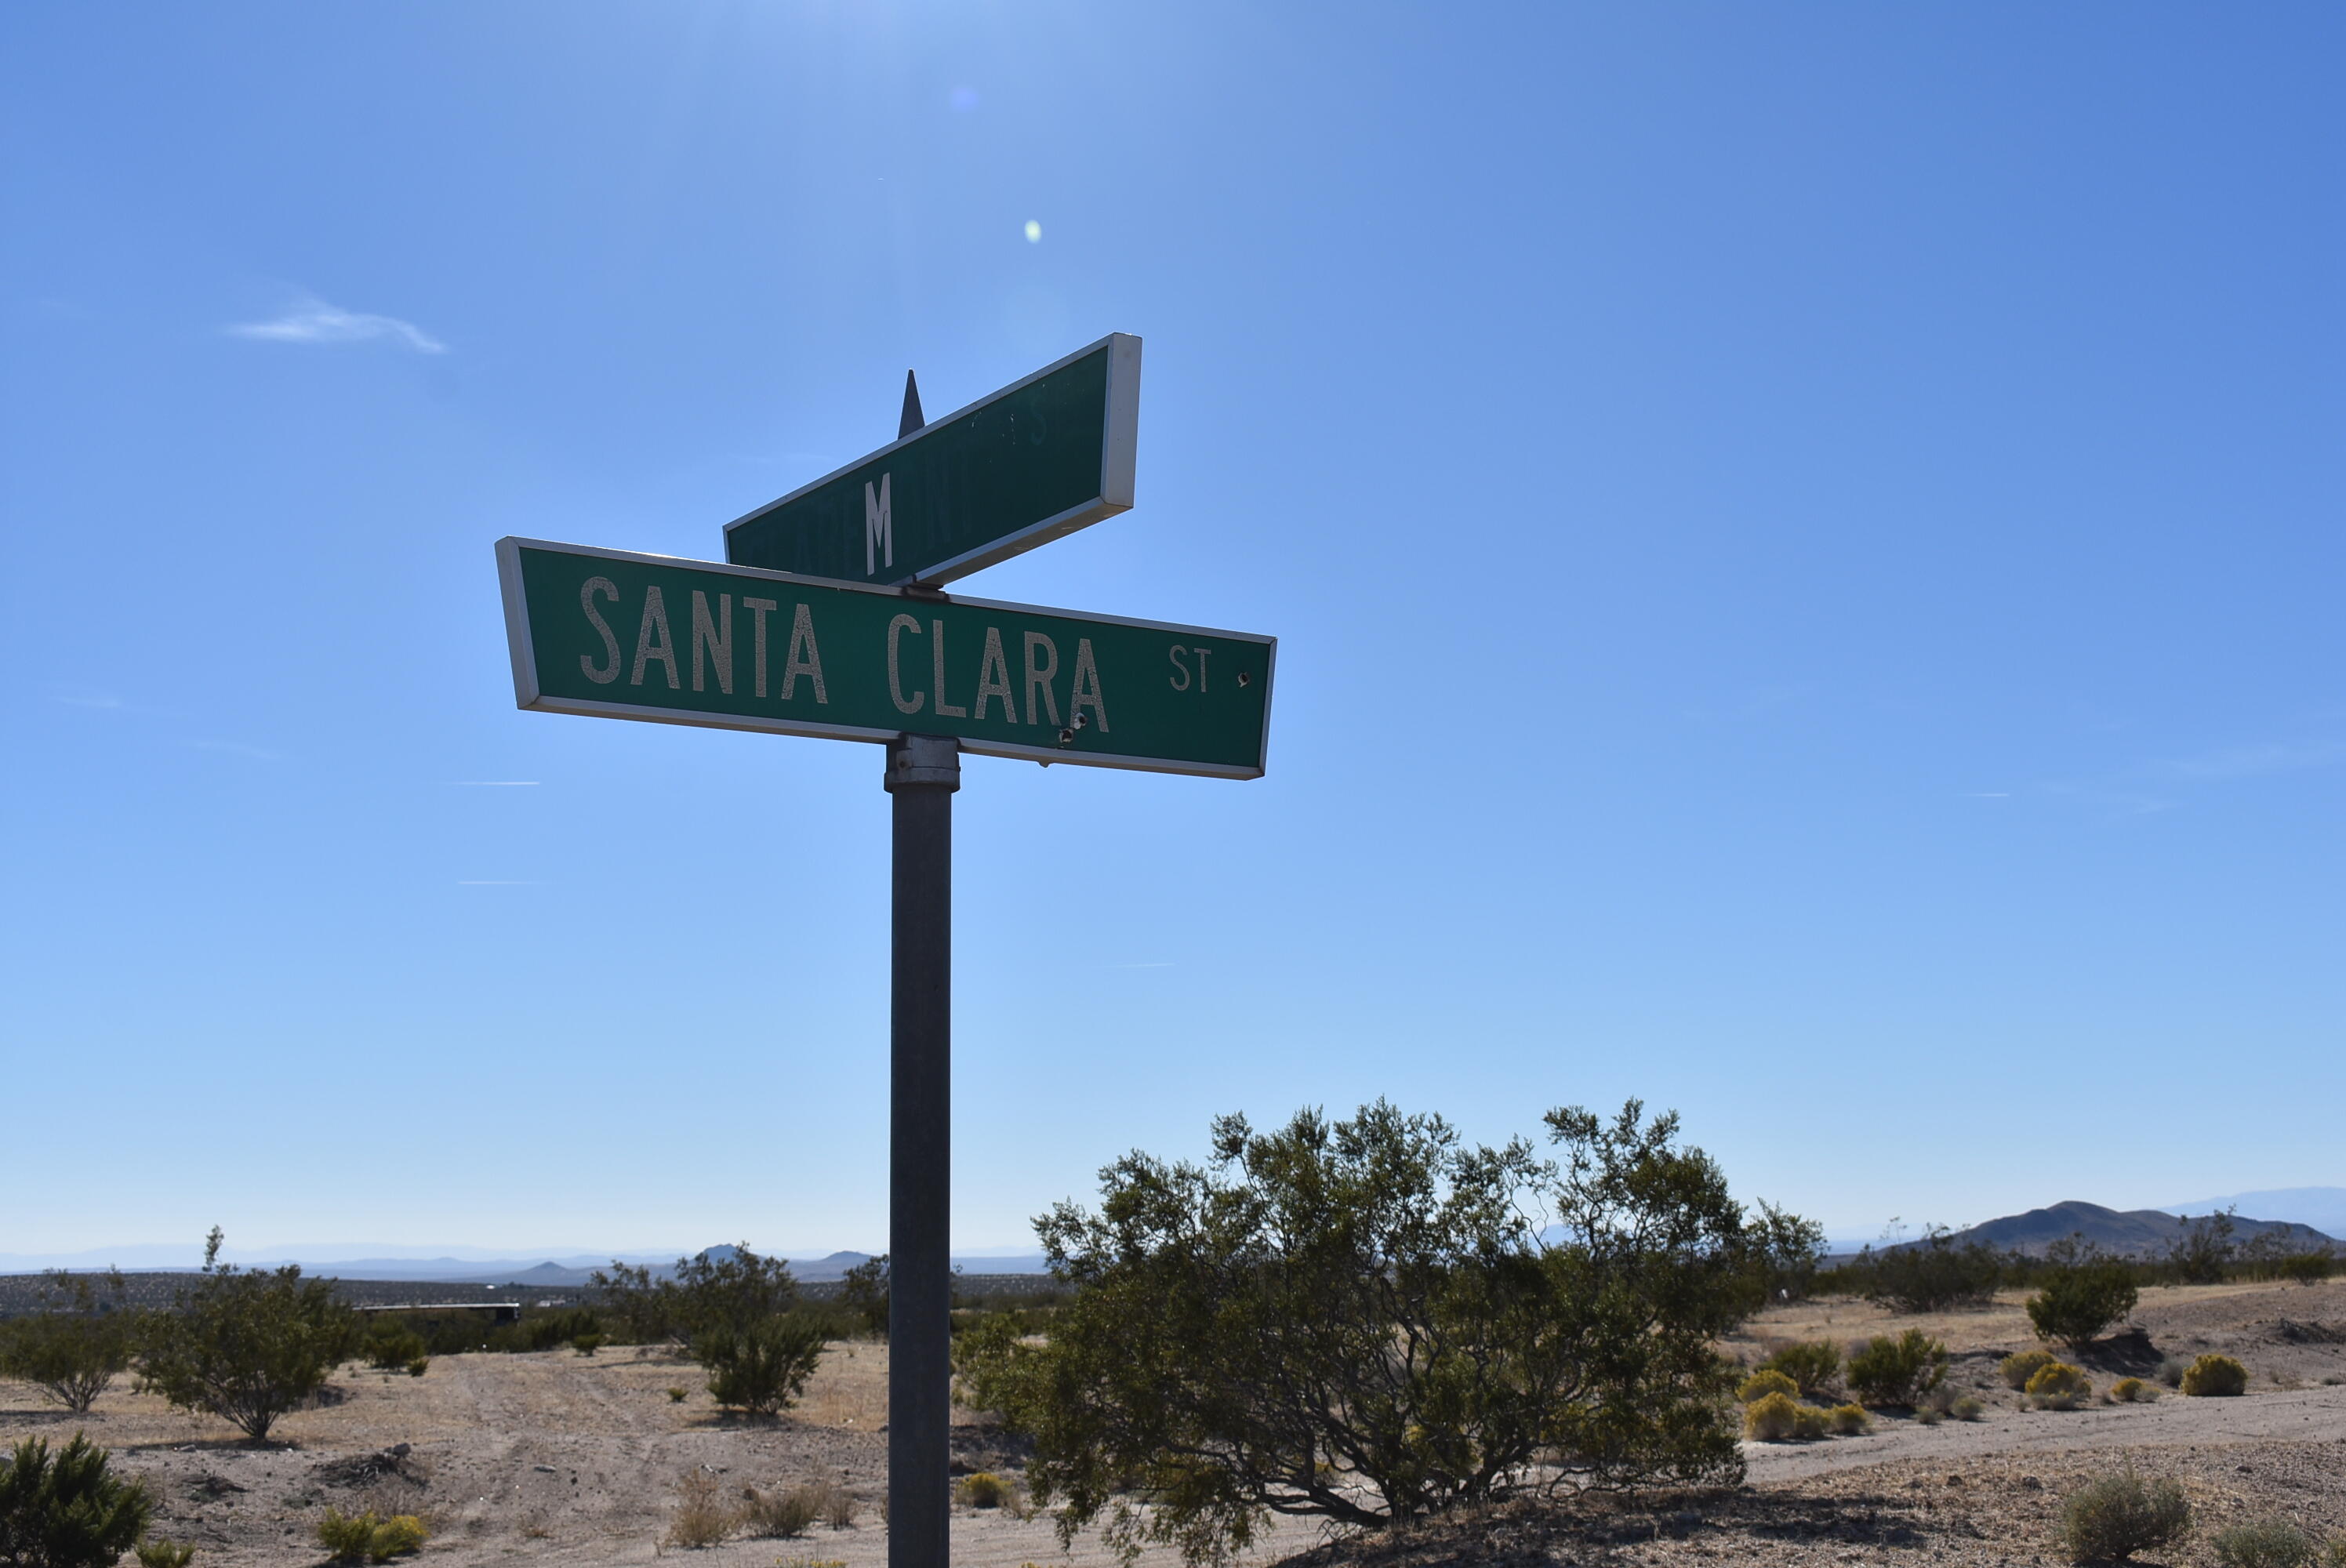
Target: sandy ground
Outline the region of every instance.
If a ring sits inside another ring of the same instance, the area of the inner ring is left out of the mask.
[[[1854,1339],[1916,1324],[1948,1341],[1959,1380],[1990,1402],[1983,1420],[1933,1425],[1885,1418],[1873,1434],[1804,1444],[1746,1444],[1750,1483],[1741,1490],[1558,1511],[1520,1508],[1424,1532],[1331,1544],[1309,1526],[1282,1526],[1263,1554],[1414,1562],[2049,1563],[2061,1494],[2124,1461],[2183,1479],[2208,1522],[2269,1512],[2346,1535],[2346,1280],[2318,1287],[2219,1287],[2147,1292],[2132,1328],[2091,1359],[2097,1387],[2162,1355],[2221,1349],[2243,1359],[2255,1377],[2248,1397],[2027,1412],[1994,1376],[1996,1358],[2035,1342],[2014,1298],[1981,1310],[1912,1320],[1845,1301],[1801,1304],[1769,1312],[1728,1349],[1750,1359],[1792,1339]],[[835,1346],[798,1408],[778,1423],[742,1426],[718,1416],[690,1364],[634,1350],[441,1357],[420,1380],[353,1369],[336,1378],[339,1400],[285,1417],[268,1449],[250,1449],[226,1423],[181,1414],[118,1383],[86,1418],[46,1407],[28,1386],[0,1382],[0,1441],[87,1431],[160,1495],[157,1532],[199,1545],[199,1563],[315,1564],[314,1522],[328,1505],[422,1513],[434,1532],[424,1559],[456,1563],[648,1562],[658,1556],[678,1477],[703,1466],[729,1489],[831,1480],[862,1500],[857,1525],[786,1540],[740,1540],[688,1555],[697,1563],[878,1568],[884,1561],[884,1347]],[[953,1524],[955,1560],[981,1568],[1062,1562],[1049,1521],[957,1508]],[[955,1466],[1016,1474],[1018,1453],[976,1417],[956,1414]],[[2167,1562],[2211,1563],[2203,1534]],[[1086,1540],[1071,1561],[1093,1568],[1109,1559]],[[403,1441],[412,1451],[394,1465],[379,1456]],[[1154,1553],[1148,1568],[1171,1568],[1171,1553]]]

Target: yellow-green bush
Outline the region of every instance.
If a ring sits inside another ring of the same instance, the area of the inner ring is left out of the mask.
[[[1833,1408],[1825,1414],[1830,1431],[1837,1435],[1857,1435],[1868,1431],[1872,1425],[1871,1416],[1862,1407],[1854,1403],[1847,1403]]]
[[[1949,1411],[1955,1419],[1964,1421],[1975,1421],[1981,1418],[1986,1408],[1984,1401],[1973,1395],[1965,1394],[1954,1399]]]
[[[1800,1392],[1796,1380],[1785,1372],[1770,1368],[1763,1368],[1743,1381],[1738,1389],[1738,1400],[1747,1406],[1770,1394],[1780,1394],[1790,1397]]]
[[[1776,1371],[1792,1380],[1800,1397],[1814,1397],[1828,1389],[1838,1376],[1841,1363],[1841,1348],[1830,1341],[1800,1342],[1780,1349],[1760,1363],[1761,1369]]]
[[[2056,1363],[2057,1358],[2046,1350],[2031,1349],[2005,1357],[1999,1362],[1999,1372],[2006,1386],[2015,1390],[2025,1390],[2035,1374],[2043,1368]]]
[[[1766,1441],[1781,1441],[1795,1435],[1800,1407],[1789,1394],[1780,1391],[1771,1391],[1748,1404],[1744,1412],[1744,1429],[1747,1439]]]
[[[191,1544],[172,1542],[164,1538],[140,1542],[134,1549],[141,1568],[185,1568],[193,1557],[195,1550]]]
[[[1796,1440],[1808,1441],[1821,1440],[1831,1431],[1830,1412],[1817,1407],[1804,1404],[1795,1406],[1792,1435]]]
[[[956,1500],[972,1508],[987,1509],[1002,1506],[1010,1497],[1010,1486],[998,1476],[989,1471],[978,1471],[964,1477],[954,1489]]]
[[[362,1557],[379,1564],[392,1557],[418,1551],[429,1536],[425,1526],[416,1515],[398,1515],[386,1520],[371,1509],[354,1515],[343,1513],[339,1508],[330,1507],[317,1527],[317,1537],[335,1562],[352,1563]]]
[[[2210,1353],[2199,1356],[2185,1372],[2181,1380],[2181,1391],[2188,1397],[2233,1397],[2245,1393],[2249,1377],[2245,1368],[2239,1360],[2225,1355]]]
[[[2081,1369],[2066,1363],[2054,1361],[2037,1370],[2029,1380],[2025,1391],[2032,1403],[2038,1409],[2072,1410],[2092,1395],[2092,1383]]]
[[[420,1518],[414,1515],[396,1515],[377,1525],[366,1553],[371,1562],[380,1563],[393,1556],[417,1552],[428,1538],[428,1531]]]
[[[2109,1390],[2110,1398],[2116,1402],[2147,1402],[2157,1398],[2156,1390],[2138,1377],[2127,1377],[2117,1380]]]

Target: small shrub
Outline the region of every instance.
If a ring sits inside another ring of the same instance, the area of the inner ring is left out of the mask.
[[[2004,1382],[2014,1390],[2025,1390],[2030,1379],[2042,1368],[2055,1363],[2058,1359],[2046,1350],[2033,1349],[2004,1357],[1999,1363],[1998,1371]]]
[[[2316,1562],[2320,1551],[2319,1543],[2296,1525],[2279,1520],[2260,1520],[2229,1527],[2216,1533],[2211,1543],[2218,1563],[2224,1568],[2302,1568]]]
[[[834,1481],[821,1481],[806,1484],[798,1490],[806,1495],[820,1518],[831,1529],[845,1529],[854,1525],[858,1511],[858,1502],[853,1493],[845,1487]]]
[[[56,1270],[44,1288],[43,1310],[0,1322],[0,1375],[20,1379],[39,1388],[46,1396],[75,1412],[86,1412],[131,1360],[138,1314],[126,1308],[124,1281],[118,1271],[108,1271],[113,1300],[99,1302],[88,1279]]]
[[[1749,1440],[1763,1441],[1780,1441],[1791,1437],[1795,1427],[1799,1405],[1790,1396],[1780,1391],[1767,1394],[1745,1407],[1743,1419],[1744,1435]]]
[[[818,1501],[806,1487],[797,1487],[762,1494],[754,1488],[744,1489],[743,1523],[751,1534],[766,1538],[787,1538],[804,1534],[819,1515]]]
[[[1846,1379],[1861,1403],[1876,1406],[1910,1405],[1944,1380],[1949,1356],[1943,1345],[1912,1328],[1897,1338],[1875,1337],[1849,1358]]]
[[[592,1357],[606,1341],[606,1336],[597,1331],[576,1335],[571,1341],[574,1350],[580,1356]]]
[[[1942,1419],[1950,1413],[1958,1396],[1958,1390],[1951,1384],[1943,1381],[1926,1390],[1914,1401],[1918,1414],[1926,1411]]]
[[[825,1333],[819,1324],[780,1316],[752,1323],[745,1329],[719,1328],[694,1339],[690,1353],[709,1369],[708,1389],[721,1408],[740,1409],[751,1417],[772,1416],[796,1400],[817,1364],[825,1346]]]
[[[1833,1408],[1825,1413],[1829,1430],[1836,1435],[1860,1435],[1870,1431],[1872,1423],[1871,1416],[1862,1407],[1854,1403],[1847,1403]]]
[[[2180,1538],[2189,1527],[2190,1507],[2179,1486],[2170,1480],[2145,1481],[2130,1471],[2090,1482],[2068,1498],[2064,1508],[2063,1542],[2072,1563],[2080,1564],[2128,1559],[2133,1553],[2168,1544]]]
[[[140,1543],[134,1550],[142,1568],[186,1568],[195,1553],[193,1545],[158,1539]]]
[[[703,1548],[721,1543],[740,1525],[740,1513],[724,1498],[715,1476],[697,1469],[683,1475],[677,1483],[678,1504],[662,1543],[690,1549]]]
[[[1918,1423],[1926,1426],[1934,1426],[1941,1423],[1946,1419],[1944,1413],[1939,1410],[1927,1406],[1914,1408],[1913,1418]]]
[[[1763,1369],[1744,1380],[1737,1389],[1738,1400],[1747,1406],[1770,1394],[1776,1393],[1790,1396],[1800,1392],[1796,1380],[1782,1371],[1772,1369]]]
[[[367,1555],[371,1563],[381,1563],[394,1556],[418,1552],[428,1538],[428,1531],[418,1515],[394,1515],[378,1524],[367,1547]]]
[[[2189,1364],[2178,1357],[2169,1356],[2162,1359],[2154,1375],[2159,1382],[2169,1388],[2179,1388]]]
[[[1959,1397],[1953,1401],[1950,1413],[1957,1420],[1964,1421],[1975,1421],[1981,1419],[1985,1410],[1984,1402],[1974,1396],[1966,1394]]]
[[[1839,1347],[1828,1340],[1795,1344],[1778,1350],[1760,1363],[1762,1370],[1778,1372],[1792,1380],[1800,1396],[1812,1398],[1830,1389],[1841,1371],[1841,1357]]]
[[[426,1375],[429,1364],[428,1358],[420,1357],[406,1365],[406,1373],[413,1378],[421,1378]]]
[[[964,1477],[954,1487],[954,1499],[967,1507],[991,1509],[1002,1506],[1010,1497],[1010,1489],[1002,1478],[989,1471],[977,1471]]]
[[[1798,1441],[1816,1441],[1826,1437],[1831,1430],[1830,1412],[1813,1405],[1800,1404],[1795,1407],[1792,1436]]]
[[[2031,1378],[2025,1391],[2030,1402],[2037,1409],[2073,1410],[2092,1395],[2091,1381],[2080,1368],[2056,1361],[2038,1369]]]
[[[233,1422],[256,1441],[264,1441],[274,1420],[314,1395],[353,1347],[355,1313],[334,1298],[332,1281],[303,1278],[298,1264],[252,1273],[216,1262],[222,1235],[216,1226],[207,1242],[204,1272],[191,1287],[176,1293],[175,1308],[149,1319],[140,1359],[141,1387],[161,1393],[174,1407],[213,1413]]]
[[[2218,1354],[2204,1354],[2198,1358],[2181,1376],[2181,1392],[2188,1397],[2235,1397],[2245,1393],[2249,1380],[2245,1367],[2234,1358]]]
[[[672,1403],[680,1404],[688,1399],[689,1390],[682,1387],[670,1386],[666,1390],[667,1395]]]
[[[428,1346],[421,1335],[408,1329],[393,1328],[378,1329],[368,1336],[364,1346],[369,1366],[386,1371],[404,1370],[426,1357]]]
[[[79,1433],[53,1455],[45,1440],[28,1439],[15,1446],[11,1461],[0,1472],[0,1563],[23,1563],[32,1568],[107,1568],[144,1533],[151,1512],[150,1498],[142,1483],[108,1473],[108,1451],[90,1444]]]
[[[2316,1252],[2295,1255],[2283,1259],[2280,1265],[2280,1272],[2284,1278],[2308,1286],[2315,1285],[2329,1278],[2336,1264],[2331,1254]]]
[[[2147,1402],[2157,1398],[2155,1388],[2139,1378],[2128,1377],[2117,1380],[2109,1390],[2110,1398],[2116,1402]]]
[[[354,1562],[366,1555],[372,1543],[375,1532],[382,1521],[374,1511],[369,1510],[355,1515],[346,1514],[338,1507],[329,1507],[316,1527],[317,1539],[334,1562]]]

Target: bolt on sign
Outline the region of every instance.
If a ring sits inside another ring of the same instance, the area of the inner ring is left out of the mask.
[[[949,582],[1130,508],[1134,499],[1141,339],[1117,332],[726,525],[726,558],[731,564],[855,582],[888,585]]]
[[[906,732],[953,736],[965,752],[1244,779],[1263,775],[1275,637],[958,597],[912,597],[895,590],[646,555],[508,537],[496,545],[518,705],[523,708],[885,743]]]

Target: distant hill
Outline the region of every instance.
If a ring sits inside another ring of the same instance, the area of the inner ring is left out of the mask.
[[[2346,1186],[2314,1186],[2286,1189],[2258,1190],[2167,1206],[2169,1212],[2185,1216],[2203,1215],[2229,1207],[2275,1219],[2295,1222],[2339,1237],[2346,1237]]]
[[[543,1288],[586,1287],[594,1272],[610,1268],[612,1256],[574,1253],[552,1257],[378,1257],[352,1258],[263,1257],[240,1261],[240,1267],[271,1267],[284,1261],[300,1261],[307,1274],[356,1281],[426,1281],[470,1285],[520,1284]],[[73,1255],[0,1255],[0,1276],[32,1275],[52,1267],[98,1272],[112,1263],[158,1273],[192,1273],[193,1265],[159,1263],[135,1256],[147,1251],[173,1256],[169,1249],[121,1247]],[[953,1264],[970,1276],[1002,1276],[1047,1273],[1047,1264],[1040,1255],[974,1255],[953,1257]],[[842,1249],[819,1258],[788,1260],[794,1278],[810,1284],[837,1281],[872,1255]],[[620,1254],[617,1261],[646,1267],[654,1278],[672,1278],[678,1252],[660,1256]],[[738,1248],[730,1243],[704,1249],[712,1261],[732,1257]]]
[[[1952,1239],[1959,1245],[1977,1241],[1999,1249],[2040,1256],[2050,1245],[2077,1234],[2105,1250],[2130,1257],[2163,1254],[2183,1235],[2188,1220],[2159,1210],[2118,1211],[2086,1202],[2073,1200],[1985,1222],[1955,1234]],[[2312,1250],[2335,1242],[2330,1235],[2302,1224],[2240,1217],[2235,1217],[2235,1240],[2243,1243],[2263,1235],[2280,1232],[2290,1250]]]

